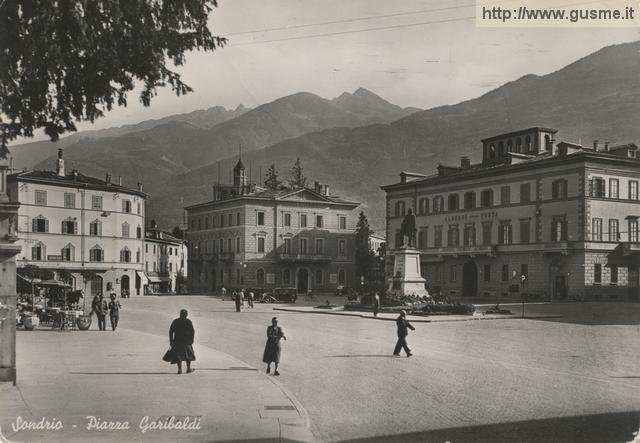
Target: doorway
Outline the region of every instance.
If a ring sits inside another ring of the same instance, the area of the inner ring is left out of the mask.
[[[470,260],[463,265],[462,276],[462,297],[475,297],[477,294],[477,283],[478,273],[477,266],[474,261]]]
[[[130,294],[129,289],[130,291],[130,280],[128,275],[123,275],[121,278],[121,291],[120,296],[122,297],[124,293],[127,296],[131,295]]]
[[[308,271],[306,268],[302,268],[298,270],[297,275],[297,292],[300,294],[306,294],[308,290],[309,287],[308,282]]]
[[[566,276],[562,275],[560,276],[556,276],[554,280],[554,298],[558,299],[562,299],[562,300],[567,298],[567,283]]]

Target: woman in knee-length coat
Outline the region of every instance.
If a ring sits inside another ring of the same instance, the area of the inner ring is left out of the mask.
[[[272,325],[267,328],[267,340],[263,356],[263,362],[268,364],[266,372],[270,373],[271,362],[275,364],[275,368],[274,375],[276,376],[280,375],[278,371],[278,367],[280,360],[281,350],[280,339],[286,339],[281,327],[278,326],[278,321],[277,317],[273,317],[272,321]]]

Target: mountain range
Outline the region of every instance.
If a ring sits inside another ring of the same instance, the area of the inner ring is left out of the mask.
[[[618,143],[640,141],[640,41],[604,48],[555,72],[544,75],[527,75],[471,100],[424,110],[398,107],[363,89],[328,100],[306,92],[295,94],[249,110],[242,108],[234,110],[238,115],[210,124],[173,116],[155,125],[151,124],[122,134],[115,132],[99,138],[75,135],[78,139],[67,145],[64,151],[69,167],[99,176],[107,172],[124,177],[125,184],[142,180],[149,195],[148,216],[168,228],[182,222],[182,206],[211,199],[211,183],[218,180],[227,181],[241,144],[243,163],[249,168],[253,181],[260,183],[269,164],[275,163],[283,179],[298,156],[309,179],[329,184],[335,194],[361,201],[374,229],[381,230],[384,225],[384,196],[379,186],[397,181],[399,171],[406,170],[432,174],[438,163],[457,164],[462,154],[477,160],[481,157],[480,138],[532,126],[545,126],[559,129],[559,139],[590,145],[593,139]],[[52,169],[54,148],[50,148],[50,156],[36,164],[36,168]]]

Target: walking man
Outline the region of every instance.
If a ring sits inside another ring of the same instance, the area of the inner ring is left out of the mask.
[[[398,340],[395,347],[393,355],[399,356],[402,348],[406,353],[407,357],[413,356],[412,355],[411,351],[408,347],[406,340],[408,333],[408,329],[415,330],[415,329],[406,319],[406,311],[402,310],[399,316],[396,321],[397,325],[397,330]]]
[[[234,297],[236,309],[236,312],[241,312],[241,302],[242,304],[241,294],[238,290],[237,292],[234,292]]]
[[[108,305],[104,297],[101,293],[97,302],[94,309],[98,319],[98,326],[100,331],[106,331],[106,316],[109,311]]]
[[[380,298],[378,293],[376,292],[374,296],[373,303],[373,314],[376,318],[380,308]]]
[[[248,305],[250,308],[254,308],[254,293],[251,291],[249,291],[248,294]]]
[[[117,327],[119,319],[119,311],[121,308],[120,302],[116,300],[116,294],[112,292],[111,296],[111,300],[108,305],[109,309],[110,320],[111,322],[112,330],[115,331]]]

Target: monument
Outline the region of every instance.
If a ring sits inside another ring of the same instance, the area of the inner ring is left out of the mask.
[[[403,245],[394,252],[394,262],[393,275],[389,282],[389,292],[397,295],[408,296],[431,297],[425,287],[426,280],[421,276],[420,269],[420,253],[415,247],[416,236],[417,232],[416,222],[416,218],[410,207],[401,225],[401,233],[403,241]]]

